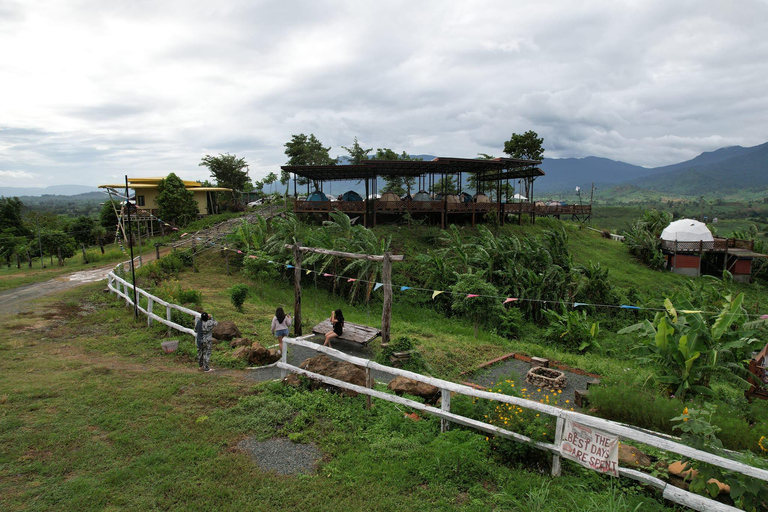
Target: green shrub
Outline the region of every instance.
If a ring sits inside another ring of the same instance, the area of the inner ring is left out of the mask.
[[[600,348],[597,338],[599,333],[599,324],[588,320],[586,310],[564,310],[561,315],[554,310],[544,310],[545,317],[549,323],[544,335],[549,339],[569,349],[577,349],[580,351],[593,347]]]
[[[746,411],[736,406],[709,398],[701,397],[692,402],[683,402],[674,398],[666,398],[662,392],[654,393],[626,382],[615,380],[590,388],[590,406],[596,408],[598,416],[609,419],[656,431],[674,435],[673,425],[670,419],[678,415],[689,404],[692,408],[697,404],[712,403],[717,405],[717,411],[713,414],[711,422],[721,429],[719,437],[725,447],[732,450],[749,450],[756,453],[763,453],[760,442],[761,436],[768,436],[768,417],[766,413],[768,405],[761,403],[745,404]],[[768,443],[762,442],[768,449]]]
[[[157,264],[164,274],[168,275],[177,276],[179,272],[181,272],[185,266],[184,261],[179,253],[173,252],[157,260]]]
[[[230,290],[230,295],[231,301],[237,310],[242,312],[242,307],[248,294],[249,289],[247,285],[240,283],[233,286]]]

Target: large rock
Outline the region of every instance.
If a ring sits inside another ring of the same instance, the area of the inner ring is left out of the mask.
[[[366,375],[363,369],[350,363],[342,361],[335,361],[323,354],[307,359],[300,364],[300,368],[329,377],[346,382],[364,387],[366,384]],[[310,389],[316,389],[322,387],[333,389],[352,397],[357,396],[357,392],[328,385],[314,379],[311,380]]]
[[[233,321],[227,320],[218,323],[218,325],[214,327],[212,332],[212,336],[218,340],[229,341],[243,336]]]
[[[645,468],[650,467],[652,463],[649,457],[637,448],[633,446],[622,443],[620,443],[618,457],[620,466],[632,468]]]
[[[230,343],[230,348],[235,348],[240,347],[249,346],[253,343],[247,338],[234,338]]]
[[[251,346],[241,346],[236,348],[232,354],[233,358],[246,360],[251,366],[264,366],[276,362],[280,357],[280,356],[276,349],[267,349],[261,346],[258,342],[254,342]]]
[[[425,402],[432,405],[436,404],[440,396],[440,389],[435,386],[400,376],[397,376],[388,383],[388,388],[400,396],[407,394],[423,398]]]
[[[264,347],[258,342],[254,342],[251,346],[251,352],[249,361],[252,366],[261,366],[273,363],[280,359],[280,355],[276,349],[268,349]]]

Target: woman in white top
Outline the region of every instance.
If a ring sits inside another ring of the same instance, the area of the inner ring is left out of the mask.
[[[271,331],[278,339],[279,352],[282,353],[283,349],[283,337],[289,335],[289,328],[292,324],[290,315],[285,314],[282,307],[278,307],[271,323]]]

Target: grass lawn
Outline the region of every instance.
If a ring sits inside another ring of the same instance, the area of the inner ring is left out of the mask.
[[[174,510],[530,510],[607,510],[605,503],[618,503],[612,510],[667,510],[656,495],[626,480],[617,482],[567,463],[563,477],[554,480],[536,470],[498,462],[490,456],[484,436],[461,430],[439,434],[439,421],[427,417],[417,423],[404,417],[402,407],[378,401],[366,412],[363,397],[348,398],[323,392],[292,391],[277,384],[252,384],[237,370],[201,375],[184,351],[168,355],[159,350],[165,330],[133,319],[130,311],[102,291],[102,284],[83,287],[37,303],[36,310],[0,326],[0,404],[0,507],[4,510],[133,510],[155,508]],[[244,326],[250,319],[260,338],[275,304],[289,297],[290,287],[256,284],[243,313],[233,313],[227,302],[226,286],[242,278],[211,272],[183,272],[180,280],[203,291],[205,307]],[[323,455],[315,473],[286,477],[260,468],[235,446],[243,439],[285,438],[316,445]],[[421,324],[409,319],[397,327],[431,332],[430,347],[443,346],[443,356],[433,356],[432,365],[465,352],[483,354],[472,358],[479,360],[507,349],[492,349],[493,338],[474,340],[469,328],[436,319]],[[366,321],[366,308],[349,310],[351,321]],[[454,360],[446,373],[451,374],[471,363]],[[308,306],[308,318],[326,314],[319,295],[317,314]],[[316,299],[307,289],[306,304]]]

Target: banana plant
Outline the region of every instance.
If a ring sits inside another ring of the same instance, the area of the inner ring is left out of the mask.
[[[743,307],[744,294],[734,297],[728,295],[724,297],[722,309],[716,315],[695,309],[686,297],[681,295],[675,296],[675,302],[682,307],[675,307],[670,299],[665,299],[665,311],[657,313],[653,323],[647,320],[620,330],[619,334],[636,333],[646,340],[632,351],[641,363],[655,363],[660,371],[657,377],[658,382],[666,385],[670,393],[682,399],[689,393],[712,394],[709,385],[711,377],[716,373],[735,382],[743,387],[749,387],[744,361],[760,342],[753,336],[754,332],[746,324],[747,314]]]

